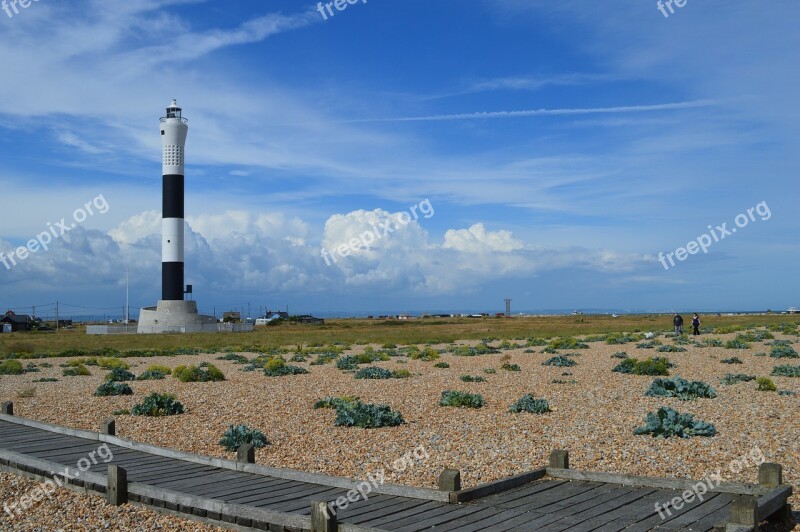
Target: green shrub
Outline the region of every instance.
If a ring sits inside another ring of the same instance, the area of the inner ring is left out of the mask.
[[[141,403],[134,406],[131,411],[133,415],[137,416],[141,415],[155,417],[183,414],[184,410],[184,406],[176,400],[174,395],[170,394],[160,394],[154,392],[145,398]]]
[[[785,396],[796,396],[797,394],[796,392],[788,390],[781,390],[777,392],[778,395]]]
[[[228,354],[218,357],[217,356],[217,360],[231,361],[237,364],[245,364],[249,362],[248,358],[242,355],[234,353],[228,353]]]
[[[94,393],[95,396],[107,396],[128,395],[132,395],[133,391],[127,383],[115,381],[107,381],[99,386]]]
[[[18,360],[6,360],[0,364],[0,375],[19,375],[24,373],[25,371],[23,368],[22,363]]]
[[[548,366],[567,367],[571,367],[577,365],[577,362],[569,358],[564,356],[559,355],[549,359],[545,361],[542,365]]]
[[[440,358],[440,354],[433,348],[427,347],[422,351],[418,351],[411,354],[410,358],[414,360],[421,360],[426,361],[435,360]]]
[[[135,375],[132,373],[120,367],[115,367],[110,373],[105,376],[105,381],[110,382],[122,382],[131,381],[135,379]]]
[[[508,371],[517,372],[521,371],[521,369],[519,365],[515,364],[504,363],[500,368]]]
[[[264,366],[263,373],[269,377],[276,377],[292,375],[305,374],[309,373],[306,369],[298,366],[288,365],[282,358],[276,358],[268,361]]]
[[[622,362],[612,369],[612,371],[625,374],[629,374],[655,376],[665,376],[669,375],[669,370],[670,364],[667,358],[660,357],[655,357],[640,361],[634,358],[629,358],[622,360]]]
[[[112,415],[116,416],[123,415],[130,415],[130,410],[126,409],[118,409],[120,410],[116,410],[112,411]]]
[[[486,379],[484,377],[480,376],[463,375],[459,377],[461,381],[466,382],[486,382]]]
[[[724,359],[723,358],[720,362],[722,363],[729,364],[743,364],[742,360],[737,357],[732,357]]]
[[[58,379],[56,378],[39,378],[41,379],[36,379],[31,382],[58,382]]]
[[[486,368],[485,370],[484,368],[484,373],[489,374],[496,374],[496,369],[492,368]]]
[[[256,448],[260,448],[265,446],[269,443],[263,433],[257,429],[252,429],[245,425],[230,425],[223,435],[218,444],[230,452],[234,452],[238,450],[241,445],[250,444]]]
[[[685,352],[688,350],[685,348],[673,345],[664,345],[656,349],[657,352]]]
[[[323,365],[328,363],[339,358],[339,354],[335,352],[327,352],[318,354],[316,359],[311,362],[310,361],[310,365]]]
[[[381,404],[374,404],[357,402],[342,402],[335,405],[336,413],[335,426],[345,426],[349,427],[354,426],[364,428],[376,428],[396,426],[405,423],[401,414],[392,410],[389,405]]]
[[[634,430],[634,435],[650,434],[654,437],[667,438],[674,436],[685,438],[696,436],[714,436],[717,432],[715,427],[711,424],[694,420],[694,415],[686,413],[682,414],[668,407],[662,407],[655,413],[651,412],[646,415],[645,425]]]
[[[357,379],[388,379],[392,378],[392,372],[385,368],[371,366],[369,367],[363,368],[356,372],[355,377]]]
[[[605,340],[607,344],[615,345],[628,343],[635,342],[642,340],[644,336],[640,334],[635,335],[631,335],[626,333],[615,333],[607,335]]]
[[[681,400],[689,400],[697,398],[714,398],[717,394],[713,387],[702,381],[688,381],[678,376],[667,379],[656,378],[645,393],[645,396],[658,397],[675,397]]]
[[[509,407],[509,412],[514,413],[520,413],[525,412],[539,414],[550,412],[551,411],[547,399],[536,399],[530,394],[526,394]]]
[[[551,341],[549,345],[550,349],[587,349],[590,347],[588,344],[580,342],[574,338],[570,337],[560,337],[562,338],[557,338]]]
[[[771,375],[776,376],[796,377],[800,377],[800,365],[793,366],[791,365],[780,365],[773,368]]]
[[[573,379],[567,380],[557,379],[553,379],[550,383],[557,384],[575,384],[578,382],[577,381]]]
[[[770,353],[770,357],[777,358],[796,358],[800,357],[796,351],[791,346],[787,345],[782,345],[773,345]]]
[[[541,338],[536,338],[532,337],[527,339],[526,347],[546,346],[548,342],[545,339]]]
[[[330,396],[316,402],[313,407],[314,409],[325,408],[335,408],[340,405],[344,403],[349,403],[353,404],[360,401],[359,397],[355,396],[348,396],[334,397]]]
[[[167,373],[161,372],[163,371],[147,369],[140,375],[135,380],[163,380],[167,375]]]
[[[62,372],[62,376],[87,376],[91,375],[91,374],[86,366],[81,364],[66,368]]]
[[[661,341],[656,339],[648,341],[644,342],[641,342],[636,345],[636,348],[643,349],[653,349],[659,346],[663,345]]]
[[[119,358],[113,357],[104,357],[97,360],[97,364],[101,367],[105,369],[110,369],[112,370],[118,368],[125,370],[129,369],[130,365],[126,362]]]
[[[723,347],[723,343],[720,339],[714,338],[707,338],[699,342],[699,346],[704,347]]]
[[[392,372],[392,378],[399,379],[410,378],[412,373],[408,370],[404,369],[399,369],[401,370],[396,370]]]
[[[485,403],[483,396],[479,394],[474,394],[458,391],[442,391],[441,398],[439,404],[440,406],[453,407],[459,407],[478,408],[482,407]]]
[[[434,368],[440,368],[444,369],[445,368],[449,368],[450,366],[448,363],[444,362],[439,362],[433,365]]]
[[[146,369],[146,371],[150,371],[163,373],[166,375],[171,375],[172,371],[169,367],[163,365],[153,364],[154,365],[149,365]]]
[[[199,382],[222,381],[226,380],[224,374],[214,365],[207,363],[203,363],[198,366],[191,365],[191,366],[180,365],[173,370],[173,376],[181,382]]]
[[[757,386],[757,391],[773,391],[777,390],[777,387],[772,380],[767,377],[760,377],[756,380]]]
[[[750,345],[747,343],[737,339],[729,340],[723,346],[727,349],[749,349]]]
[[[357,369],[359,361],[358,357],[352,355],[348,355],[337,360],[336,365],[337,369],[348,371]]]
[[[721,379],[721,383],[725,385],[732,385],[741,382],[746,382],[750,381],[755,380],[754,376],[738,373],[740,374],[734,374],[728,373]]]
[[[484,343],[481,343],[475,346],[457,346],[451,349],[452,354],[456,356],[480,356],[482,355],[498,353],[498,350],[489,346]]]
[[[615,352],[612,356],[612,358],[624,359],[628,358],[628,354],[625,352]]]

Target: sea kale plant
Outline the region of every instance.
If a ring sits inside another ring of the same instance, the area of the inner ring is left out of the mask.
[[[639,361],[634,358],[623,359],[612,371],[625,374],[645,375],[654,376],[666,376],[670,374],[668,369],[671,365],[668,359],[661,357],[655,357]]]
[[[525,412],[530,413],[541,414],[546,413],[551,411],[550,407],[546,399],[536,399],[530,394],[526,394],[509,407],[509,412],[514,413],[520,413]]]
[[[132,395],[133,391],[127,383],[112,381],[107,381],[99,386],[93,394],[100,397],[105,396]]]
[[[697,398],[714,398],[717,394],[713,387],[702,381],[688,381],[678,376],[666,379],[656,378],[645,393],[646,396],[655,397],[674,397],[683,400],[691,400]]]
[[[364,428],[376,428],[396,426],[405,423],[404,419],[400,413],[392,410],[387,404],[379,404],[363,403],[359,401],[353,402],[340,402],[335,405],[336,413],[335,426],[357,427]]]
[[[728,373],[721,379],[721,383],[725,385],[732,385],[741,382],[746,382],[751,381],[756,379],[757,377],[741,373],[735,374]]]
[[[577,362],[565,356],[559,355],[549,359],[545,361],[542,365],[550,366],[565,367],[571,367],[577,365]]]
[[[696,420],[692,414],[684,413],[680,413],[668,407],[662,407],[655,413],[651,412],[646,415],[645,425],[637,428],[633,431],[635,435],[651,434],[653,437],[662,438],[667,438],[675,436],[682,438],[689,438],[695,436],[714,436],[717,432],[715,427],[711,424]]]
[[[264,435],[260,430],[251,428],[245,425],[230,425],[219,442],[220,445],[230,452],[236,452],[241,445],[250,444],[256,448],[260,448],[265,446],[269,443]]]
[[[172,373],[175,378],[182,382],[197,382],[220,381],[226,380],[224,374],[215,366],[209,363],[204,362],[197,366],[192,365],[190,366],[181,365],[175,368]]]
[[[453,407],[459,407],[478,408],[482,407],[485,403],[483,396],[479,394],[473,394],[465,392],[448,390],[442,392],[439,404],[440,406]]]
[[[106,375],[105,380],[108,382],[122,382],[131,381],[135,380],[135,375],[129,371],[120,367],[114,367],[110,373]]]
[[[132,415],[140,415],[156,417],[182,414],[184,410],[183,404],[176,400],[175,396],[171,394],[161,394],[154,392],[145,398],[141,403],[134,406],[131,411]]]
[[[791,365],[780,365],[773,368],[771,375],[775,376],[796,377],[800,377],[800,365],[793,366]]]

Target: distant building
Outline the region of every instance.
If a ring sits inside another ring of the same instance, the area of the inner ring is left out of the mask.
[[[241,312],[235,311],[229,311],[227,312],[223,312],[222,319],[223,322],[241,322]]]
[[[324,320],[310,315],[302,315],[297,317],[301,323],[306,324],[311,324],[320,325],[324,324]]]
[[[31,316],[24,314],[19,315],[10,310],[8,310],[0,321],[0,323],[6,324],[10,324],[12,332],[25,331],[31,331],[33,323]]]

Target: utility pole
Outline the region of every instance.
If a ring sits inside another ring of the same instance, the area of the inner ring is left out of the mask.
[[[57,300],[56,305],[56,330],[58,333],[59,329],[59,304]]]
[[[505,316],[506,318],[510,318],[511,314],[511,299],[505,299],[505,308],[506,306],[505,312]]]

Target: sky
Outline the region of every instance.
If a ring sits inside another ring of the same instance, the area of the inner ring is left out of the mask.
[[[329,6],[301,0],[37,0],[26,7],[7,1],[0,17],[0,307],[43,314],[61,305],[62,313],[112,312],[125,306],[126,274],[131,312],[160,298],[161,154],[159,119],[174,97],[190,122],[186,151],[186,277],[202,312],[269,308],[324,315],[412,312],[503,311],[503,298],[512,298],[512,311],[641,311],[780,310],[800,305],[797,277],[799,217],[797,213],[800,105],[800,4],[793,0],[687,1],[683,8],[649,1],[523,0],[354,0]]]

